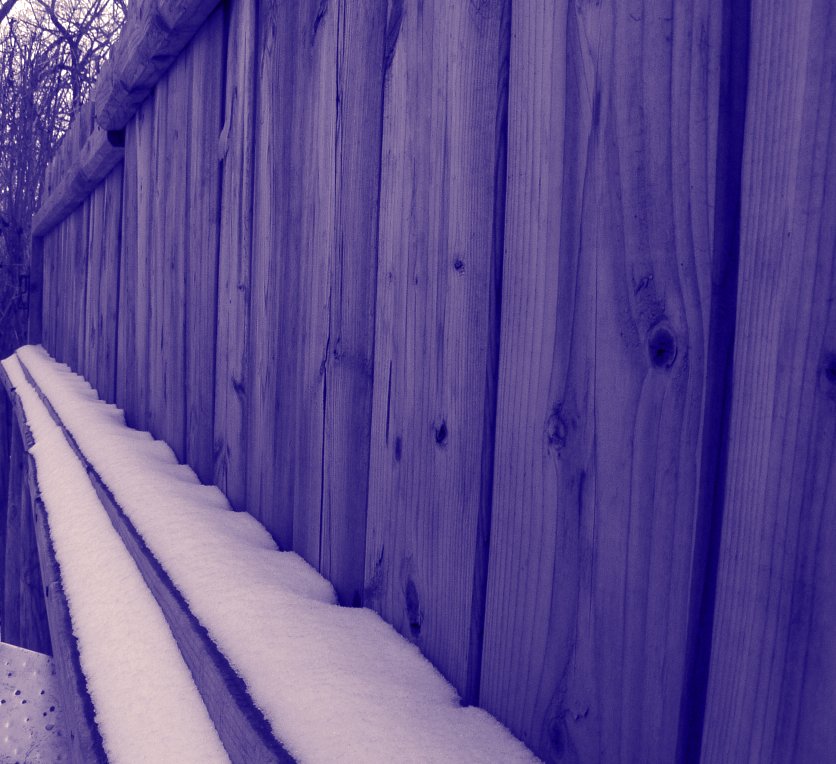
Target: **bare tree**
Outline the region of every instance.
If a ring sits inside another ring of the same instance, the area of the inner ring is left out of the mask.
[[[29,253],[31,241],[31,218],[40,201],[45,169],[74,113],[88,97],[102,62],[124,18],[124,6],[120,0],[15,0],[8,0],[0,9],[0,352],[3,356],[25,339]],[[16,13],[8,15],[14,3]]]

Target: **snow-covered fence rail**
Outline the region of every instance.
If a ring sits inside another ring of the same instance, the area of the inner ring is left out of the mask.
[[[294,549],[334,583],[342,603],[372,606],[423,650],[468,701],[483,704],[547,760],[696,760],[706,740],[705,761],[781,758],[790,744],[803,756],[836,747],[827,723],[836,659],[825,635],[833,612],[831,546],[816,543],[834,530],[827,474],[834,474],[832,203],[833,10],[826,0],[784,6],[745,1],[646,4],[539,2],[351,2],[231,0],[209,12],[200,30],[167,28],[161,2],[140,3],[95,97],[108,129],[125,125],[124,159],[77,209],[43,238],[43,344],[125,410],[128,422],[165,440],[198,475],[263,522],[284,549]],[[792,713],[780,711],[786,686]]]
[[[98,399],[87,383],[36,347],[25,347],[3,362],[2,376],[26,437],[28,468],[40,531],[37,544],[48,583],[49,617],[77,764],[99,761],[260,764],[294,761],[336,761],[348,754],[356,761],[534,762],[532,754],[484,710],[463,708],[455,691],[419,652],[374,613],[337,607],[332,586],[294,553],[280,552],[266,530],[246,514],[233,512],[218,489],[201,485],[190,468],[178,465],[169,447],[125,426],[122,413]]]
[[[77,644],[73,634],[72,623],[38,482],[34,458],[28,451],[35,443],[20,399],[4,365],[0,367],[0,379],[13,409],[11,445],[11,474],[21,481],[19,494],[22,498],[17,508],[18,522],[33,526],[36,533],[20,532],[16,539],[19,555],[18,566],[5,564],[6,587],[27,580],[20,568],[34,565],[36,586],[27,591],[21,602],[4,598],[2,622],[4,640],[24,645],[36,651],[53,654],[59,679],[61,711],[70,742],[74,762],[105,763],[106,759],[94,720],[94,712],[81,668]],[[37,618],[27,626],[11,611],[15,607],[37,610]],[[7,513],[12,507],[11,500],[7,506]]]

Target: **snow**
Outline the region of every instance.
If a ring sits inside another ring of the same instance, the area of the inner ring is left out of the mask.
[[[228,762],[229,760],[162,613],[105,512],[84,469],[33,388],[28,383],[14,355],[2,363],[22,403],[35,444],[30,451],[36,462],[38,486],[47,512],[50,531],[69,606],[73,631],[78,641],[80,660],[107,756],[111,762]]]
[[[362,762],[517,762],[537,760],[525,746],[483,709],[462,706],[455,690],[416,648],[371,610],[338,607],[331,585],[295,553],[279,551],[268,532],[250,514],[232,512],[224,495],[215,487],[201,485],[191,469],[179,464],[169,446],[126,426],[122,411],[101,401],[84,379],[52,360],[42,347],[26,346],[17,354],[78,444],[207,631],[245,683],[255,704],[263,711],[277,737],[294,757],[305,762],[357,761]]]

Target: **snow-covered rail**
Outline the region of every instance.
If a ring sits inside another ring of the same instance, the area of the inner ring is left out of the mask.
[[[250,515],[233,512],[219,489],[200,484],[191,469],[178,464],[168,446],[126,426],[120,410],[99,400],[88,384],[38,347],[25,347],[3,363],[3,379],[26,435],[32,493],[39,519],[39,550],[46,580],[60,582],[50,603],[50,629],[64,689],[79,760],[240,762],[311,761],[531,761],[534,756],[484,710],[462,706],[455,691],[419,652],[370,610],[338,608],[331,585],[294,553],[280,552],[266,530]]]

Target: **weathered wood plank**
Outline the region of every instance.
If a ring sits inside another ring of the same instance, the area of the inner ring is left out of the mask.
[[[45,238],[51,251],[48,259],[50,292],[50,306],[45,311],[45,315],[49,316],[51,338],[49,347],[56,360],[61,360],[61,335],[58,329],[62,315],[63,290],[59,288],[60,281],[62,277],[63,245],[66,235],[66,226],[62,225],[52,230]]]
[[[139,286],[141,262],[139,252],[140,234],[138,189],[140,181],[146,177],[144,171],[140,176],[138,152],[143,140],[147,118],[144,110],[126,127],[126,151],[123,166],[122,200],[121,205],[121,234],[118,309],[116,388],[116,404],[124,410],[128,426],[143,429],[144,417],[144,407],[141,403],[141,381],[144,377],[146,358],[140,351],[146,347],[139,342],[139,328],[144,313],[141,308]]]
[[[387,15],[385,4],[377,2],[343,2],[337,7],[337,96],[334,251],[331,256],[330,308],[330,352],[327,358],[322,493],[321,572],[333,582],[341,603],[348,605],[362,605],[364,583],[366,518],[372,398],[378,215],[384,51]]]
[[[505,105],[502,90],[503,49],[507,48],[506,2],[494,1],[478,5],[438,2],[391,4],[387,32],[382,151],[373,412],[366,559],[366,602],[421,648],[469,702],[476,697],[479,657],[479,631],[483,572],[478,567],[488,541],[480,526],[485,485],[482,474],[483,450],[492,448],[492,422],[486,426],[487,384],[490,374],[489,350],[499,329],[490,323],[494,290],[494,216],[502,212],[496,208],[497,162],[503,137],[497,120]]]
[[[217,334],[215,362],[214,433],[214,482],[224,492],[235,509],[241,511],[246,508],[248,438],[246,433],[249,386],[248,366],[250,362],[248,347],[251,285],[250,274],[252,247],[254,173],[256,36],[251,32],[255,28],[257,15],[255,0],[239,0],[230,7],[228,47],[236,53],[227,57],[224,124],[218,142],[218,155],[222,165],[222,184],[217,309]]]
[[[5,371],[0,368],[0,395],[3,399],[4,409],[8,415],[5,447],[0,452],[7,458],[3,462],[6,474],[2,483],[6,488],[2,535],[3,587],[2,620],[0,624],[3,641],[42,653],[51,654],[50,638],[31,500],[27,452],[33,443],[20,405]]]
[[[828,760],[836,749],[833,702],[836,697],[836,441],[836,106],[836,8],[825,0],[807,0],[789,6],[758,1],[751,5],[751,47],[744,150],[739,284],[728,466],[702,761],[815,762]]]
[[[58,230],[54,229],[42,239],[43,243],[43,265],[42,272],[43,280],[42,333],[41,342],[55,358],[55,336],[54,325],[57,308],[57,298],[55,286],[56,268],[58,254],[57,250]]]
[[[184,264],[185,268],[185,460],[205,484],[213,480],[213,437],[217,309],[217,290],[220,211],[220,163],[218,153],[218,140],[223,114],[225,60],[221,54],[225,46],[224,9],[218,9],[206,22],[201,31],[184,54],[186,66],[185,80],[176,95],[185,100],[188,91],[190,114],[185,124],[188,158],[186,204]]]
[[[65,218],[57,229],[50,258],[50,279],[52,294],[52,304],[49,309],[52,319],[53,342],[56,360],[69,364],[74,370],[81,370],[86,358],[84,350],[86,330],[85,321],[87,277],[87,258],[90,206],[87,200]]]
[[[315,0],[291,4],[276,0],[262,4],[258,21],[259,36],[258,105],[255,165],[256,169],[251,280],[250,355],[247,444],[248,460],[247,508],[263,522],[284,549],[293,548],[316,567],[319,563],[325,380],[326,359],[330,351],[328,312],[330,281],[327,255],[333,251],[334,179],[336,10]]]
[[[670,0],[631,7],[627,4],[514,3],[510,77],[508,181],[494,492],[481,702],[547,761],[666,761],[675,759],[688,627],[692,542],[698,491],[698,465],[709,324],[719,44],[719,17],[703,2],[677,7]]]
[[[19,575],[20,597],[20,645],[37,653],[52,654],[49,626],[36,537],[35,520],[28,476],[28,460],[25,453],[21,463],[20,526],[16,541],[21,551],[21,566]]]
[[[152,271],[155,263],[153,250],[155,239],[152,197],[156,179],[154,159],[154,148],[157,144],[156,133],[156,99],[146,100],[135,119],[134,146],[136,179],[135,190],[136,247],[135,254],[136,261],[134,285],[135,289],[134,356],[135,360],[131,369],[133,380],[137,427],[146,430],[151,429],[151,377],[150,360],[153,349],[151,338],[151,327]]]
[[[174,451],[179,461],[185,461],[185,326],[187,209],[190,106],[187,61],[182,55],[154,90],[153,141],[147,148],[151,182],[139,190],[147,195],[148,217],[148,291],[146,295],[149,319],[148,352],[148,429],[155,437],[165,440]]]
[[[749,56],[749,2],[728,2],[722,6],[719,40],[721,46],[718,91],[715,190],[710,202],[713,230],[713,248],[711,274],[711,298],[706,363],[709,370],[703,395],[703,427],[700,446],[699,496],[694,531],[689,622],[686,647],[686,669],[681,702],[677,759],[687,764],[699,762],[709,670],[716,588],[716,576],[727,460],[728,426],[731,404],[732,374],[736,316],[742,156],[746,103],[747,71]]]
[[[110,132],[97,128],[91,133],[78,153],[78,157],[71,166],[63,170],[62,178],[55,190],[48,194],[33,218],[32,226],[33,236],[43,236],[64,219],[81,204],[123,158],[124,135],[120,132]],[[81,132],[75,129],[70,136],[76,136]]]
[[[85,361],[85,377],[105,401],[114,402],[115,398],[119,284],[119,270],[121,250],[121,237],[122,167],[118,164],[104,182],[95,189],[90,198],[90,226],[87,255],[88,259],[85,320],[86,326],[84,347]]]
[[[96,106],[96,121],[107,130],[123,129],[169,69],[178,59],[179,55],[218,4],[218,0],[153,0],[141,4],[129,15],[119,39],[114,45],[109,58],[103,67],[93,95]]]
[[[70,237],[67,260],[69,293],[72,297],[66,301],[67,312],[64,327],[68,337],[67,363],[75,370],[82,370],[85,359],[85,321],[90,219],[90,204],[89,197],[70,215]]]

